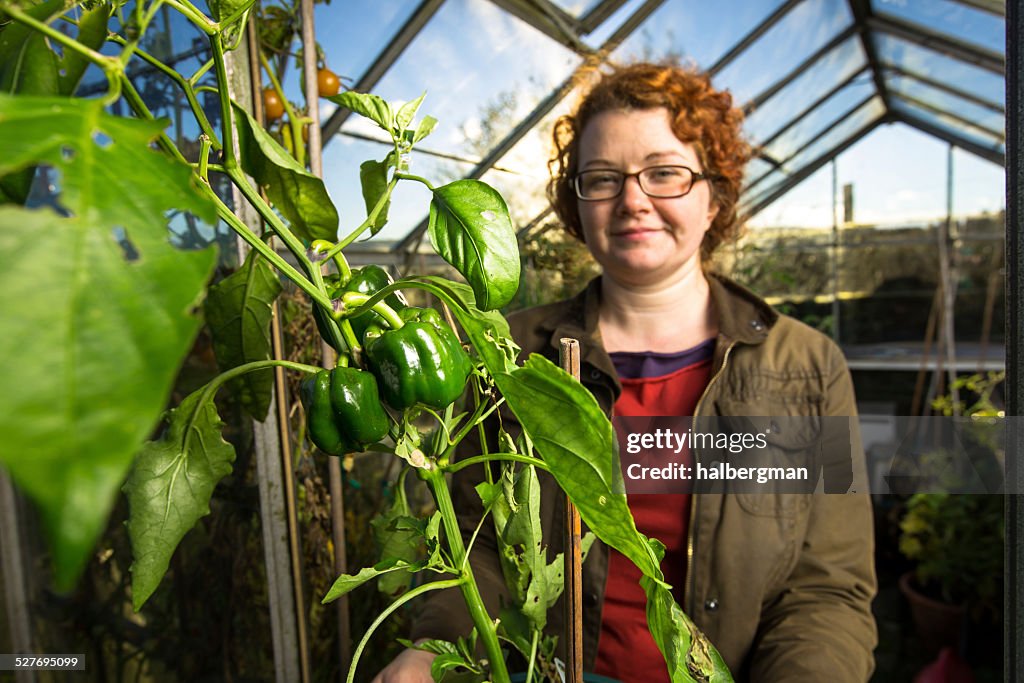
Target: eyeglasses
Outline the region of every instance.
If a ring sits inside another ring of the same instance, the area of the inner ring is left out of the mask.
[[[579,198],[586,201],[597,201],[611,199],[619,196],[623,189],[626,178],[636,177],[642,191],[650,197],[661,198],[676,198],[684,196],[689,193],[696,182],[712,178],[709,174],[694,171],[686,166],[678,165],[651,166],[634,173],[626,173],[610,169],[595,169],[583,171],[573,177],[575,192]]]

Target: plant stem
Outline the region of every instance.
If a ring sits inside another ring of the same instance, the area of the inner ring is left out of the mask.
[[[419,182],[423,184],[432,191],[436,188],[426,179],[420,176],[401,172],[396,172],[394,177],[401,179],[411,180]]]
[[[449,473],[454,473],[472,465],[502,460],[519,462],[532,465],[544,471],[550,471],[545,462],[536,458],[512,453],[493,453],[485,455],[481,455],[463,459],[456,462],[450,465],[439,466],[442,471]]]
[[[237,8],[228,16],[219,20],[218,25],[222,30],[232,24],[255,5],[255,0],[249,0]]]
[[[222,150],[225,168],[231,170],[237,167],[237,160],[235,155],[233,129],[233,114],[230,101],[229,84],[221,36],[218,33],[210,36],[211,51],[215,66],[219,100],[221,110],[222,142]]]
[[[161,61],[141,49],[135,48],[135,52],[145,61],[174,81],[182,90],[201,129],[210,139],[215,150],[221,150],[221,143],[214,132],[204,111],[198,102],[194,85],[183,77],[180,73],[166,65]],[[113,34],[107,39],[123,46],[127,46],[127,41],[120,36]]]
[[[162,0],[169,6],[177,10],[187,18],[203,32],[210,36],[218,35],[220,30],[219,26],[187,0]]]
[[[535,665],[536,653],[540,631],[536,629],[532,629],[531,651],[528,662],[528,666],[525,683],[531,683]]]
[[[433,495],[445,529],[445,536],[451,555],[453,566],[460,568],[462,572],[462,581],[459,586],[471,618],[486,651],[493,678],[496,683],[511,683],[501,649],[494,622],[488,614],[473,575],[471,564],[467,560],[467,556],[458,522],[444,473],[438,469],[421,472]]]
[[[207,401],[217,390],[227,382],[246,373],[276,366],[287,368],[310,374],[318,373],[322,368],[285,360],[263,360],[248,363],[238,366],[222,373],[209,382],[204,389],[199,403]]]
[[[324,291],[319,289],[264,242],[243,223],[234,213],[213,191],[209,186],[204,185],[208,195],[216,205],[219,217],[223,220],[253,248],[257,251],[308,295],[316,303],[328,311],[333,311],[333,304]]]
[[[382,300],[375,303],[371,306],[372,310],[379,314],[392,329],[400,329],[405,325],[405,321],[399,316],[397,312]],[[357,308],[361,306],[371,299],[370,295],[363,294],[355,292],[346,292],[342,297],[342,301],[347,310],[352,307]]]
[[[392,178],[385,190],[368,216],[360,225],[347,236],[333,247],[326,255],[331,258],[357,239],[364,232],[375,223],[379,215],[390,199],[392,193],[398,181],[398,174],[396,173]]]
[[[407,592],[386,608],[371,624],[366,633],[360,641],[353,655],[346,679],[346,683],[353,683],[358,662],[371,636],[384,620],[405,603],[429,591],[446,589],[456,587],[464,583],[465,578],[457,578],[423,584]]]

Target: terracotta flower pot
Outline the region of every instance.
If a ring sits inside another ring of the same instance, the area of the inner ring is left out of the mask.
[[[909,603],[912,617],[919,639],[929,657],[934,657],[944,646],[959,650],[966,614],[966,604],[954,605],[936,600],[921,593],[914,579],[914,573],[910,570],[899,577],[899,588]]]

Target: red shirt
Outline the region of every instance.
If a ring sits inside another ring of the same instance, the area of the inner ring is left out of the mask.
[[[610,549],[610,555],[595,672],[628,683],[668,683],[669,679],[664,660],[649,631],[646,618],[646,596],[640,585],[641,571],[617,550]],[[674,356],[685,358],[686,365],[664,375],[650,377],[620,378],[623,390],[612,412],[618,416],[691,416],[709,380],[713,342]],[[690,494],[635,494],[629,497],[629,505],[640,533],[659,539],[667,547],[662,566],[667,582],[673,586],[677,601],[681,598],[686,575],[687,543],[690,509]],[[611,354],[618,367],[620,354]]]

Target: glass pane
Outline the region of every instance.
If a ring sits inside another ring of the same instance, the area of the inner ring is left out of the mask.
[[[1002,114],[912,78],[898,75],[891,75],[886,77],[887,86],[891,93],[919,101],[941,110],[954,113],[959,117],[974,122],[982,129],[1002,137],[1004,128],[1004,118]],[[960,126],[964,125],[961,121]]]
[[[796,115],[812,104],[815,100],[864,67],[867,63],[859,39],[851,39],[832,50],[792,82],[766,101],[745,120],[745,131],[752,141],[763,141],[778,131]]]
[[[904,113],[940,128],[948,131],[953,135],[979,146],[1001,153],[1005,153],[1005,147],[1004,140],[985,133],[960,121],[919,106],[897,97],[893,97],[891,101],[893,110]]]
[[[985,160],[961,149],[955,147],[953,163],[953,212],[959,218],[968,219],[973,216],[998,215],[1005,211],[1005,171],[1002,167]],[[980,225],[962,225],[969,235],[979,234]],[[1001,229],[995,233],[984,231],[985,235],[998,237],[1002,241],[1006,235]]]
[[[969,93],[977,97],[1001,106],[1005,105],[1005,88],[1003,76],[947,56],[938,52],[889,35],[875,33],[872,37],[882,63],[892,64],[908,72],[915,73],[934,80],[949,83],[958,89]]]
[[[320,38],[320,46],[324,51],[326,64],[336,72],[354,81],[358,80],[368,69],[383,49],[392,39],[416,8],[417,2],[389,2],[359,3],[358,10],[325,3],[315,5],[315,18],[317,33]]]
[[[441,122],[424,144],[428,148],[475,161],[482,157],[508,134],[538,103],[567,78],[580,61],[576,55],[486,0],[448,0],[374,89],[374,93],[388,100],[410,100],[426,90],[427,95],[421,111],[437,118]],[[350,116],[344,130],[364,130],[365,124]],[[328,116],[333,106],[327,106],[323,116]]]
[[[885,114],[885,107],[880,98],[876,97],[859,108],[855,112],[788,161],[785,165],[791,172],[797,172],[809,163],[828,153],[870,123]]]
[[[841,0],[805,0],[788,13],[786,17],[761,37],[717,76],[718,85],[730,88],[737,102],[743,103],[752,99],[796,67],[852,23],[848,2]],[[723,15],[718,7],[718,3],[713,3],[720,20]]]
[[[993,14],[970,7],[964,3],[951,0],[874,0],[873,6],[882,18],[887,14],[906,21],[915,23],[939,33],[948,34],[956,38],[999,53],[1005,53],[1005,20]]]
[[[552,0],[553,4],[556,5],[570,14],[579,18],[585,15],[595,7],[601,4],[602,0]]]
[[[323,161],[325,185],[341,216],[339,236],[345,237],[365,219],[367,212],[361,192],[359,166],[361,162],[370,159],[383,159],[391,149],[389,145],[338,135],[330,146],[324,148]],[[403,181],[397,185],[392,197],[388,223],[372,240],[377,241],[394,241],[402,239],[426,217],[431,196],[426,187],[416,181]],[[414,151],[411,157],[410,172],[424,177],[435,185],[441,185],[462,177],[471,170],[471,165],[437,157]],[[362,239],[369,237],[368,231]]]
[[[787,159],[834,121],[875,93],[875,87],[869,73],[863,76],[833,95],[806,116],[769,144],[765,151],[777,160]]]
[[[703,68],[708,68],[767,17],[781,4],[779,0],[752,2],[748,0],[725,0],[713,3],[672,0],[660,6],[613,54],[613,59],[620,61],[643,59],[662,59],[671,56],[694,61]]]

